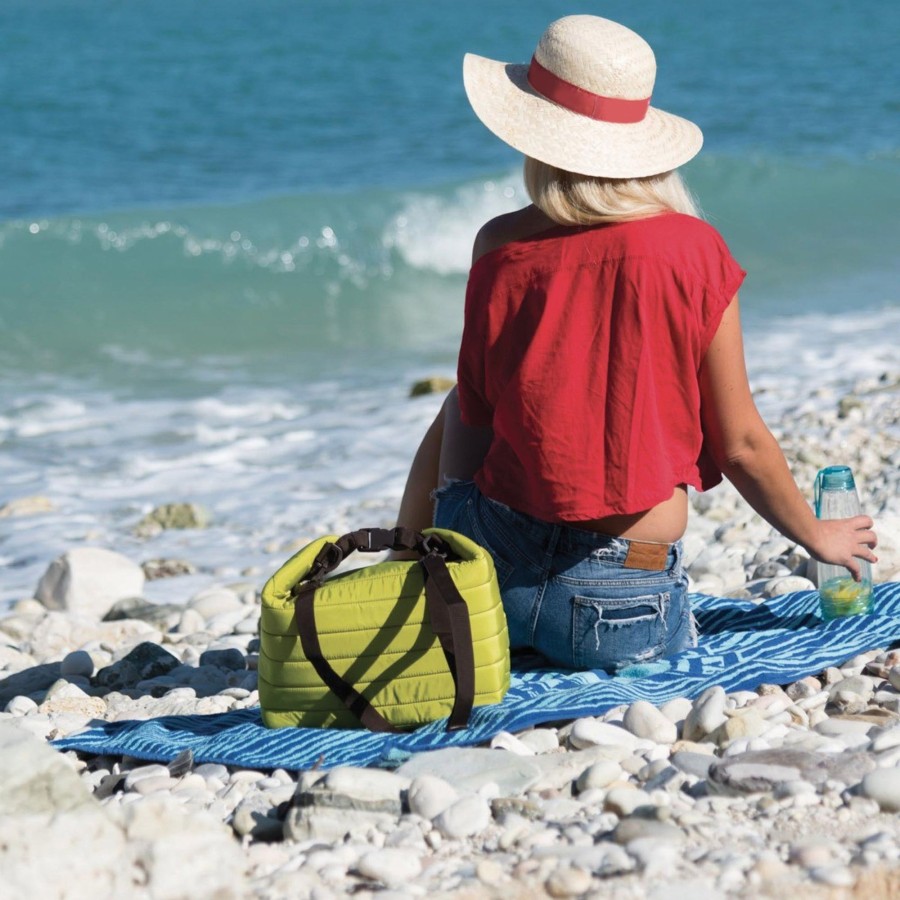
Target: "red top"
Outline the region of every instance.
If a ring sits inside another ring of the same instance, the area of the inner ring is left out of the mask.
[[[723,477],[702,445],[698,370],[727,306],[746,276],[715,229],[697,218],[672,212],[644,219],[589,227],[558,227],[499,247],[477,259],[470,272],[458,369],[458,394],[463,423],[493,428],[493,441],[475,481],[485,495],[548,522],[579,521],[646,510],[669,498],[677,485],[688,484],[705,491]]]

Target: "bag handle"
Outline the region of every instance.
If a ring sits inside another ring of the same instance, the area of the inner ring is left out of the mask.
[[[400,729],[388,722],[356,688],[340,677],[323,655],[315,621],[315,593],[326,577],[352,551],[375,552],[387,549],[416,551],[421,555],[427,611],[432,629],[439,641],[455,685],[455,696],[447,727],[448,732],[466,728],[474,702],[475,687],[473,643],[467,605],[451,577],[444,558],[451,552],[450,545],[436,534],[425,535],[406,528],[399,527],[394,529],[364,529],[346,534],[336,541],[325,544],[314,561],[306,580],[291,591],[295,601],[295,616],[303,650],[322,680],[368,730],[386,733],[402,733]]]

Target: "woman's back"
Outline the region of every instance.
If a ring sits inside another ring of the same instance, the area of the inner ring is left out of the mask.
[[[459,401],[464,424],[493,427],[493,442],[476,480],[484,493],[545,521],[587,522],[641,513],[671,499],[675,485],[691,484],[705,490],[720,479],[719,472],[703,452],[698,377],[700,363],[722,315],[744,275],[716,231],[700,219],[675,213],[586,227],[555,226],[538,230],[539,218],[526,210],[517,221],[504,221],[488,231],[504,233],[509,240],[482,253],[473,265],[467,294],[465,327],[459,365]]]

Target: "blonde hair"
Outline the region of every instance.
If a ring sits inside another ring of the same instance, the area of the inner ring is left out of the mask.
[[[684,183],[679,173],[675,170],[641,178],[616,179],[576,174],[526,156],[524,166],[525,185],[532,202],[549,218],[561,225],[587,225],[645,217],[669,211],[700,217],[699,208]]]

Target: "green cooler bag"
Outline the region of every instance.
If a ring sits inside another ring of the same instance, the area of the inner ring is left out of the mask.
[[[465,727],[472,707],[500,702],[509,687],[510,673],[508,632],[491,555],[467,537],[448,530],[430,528],[421,533],[399,528],[361,530],[339,537],[327,536],[303,548],[272,576],[263,589],[260,626],[259,693],[263,722],[267,727],[365,727],[378,731],[395,731],[448,717],[448,731]],[[413,550],[420,559],[383,562],[329,576],[351,552],[386,550]]]

